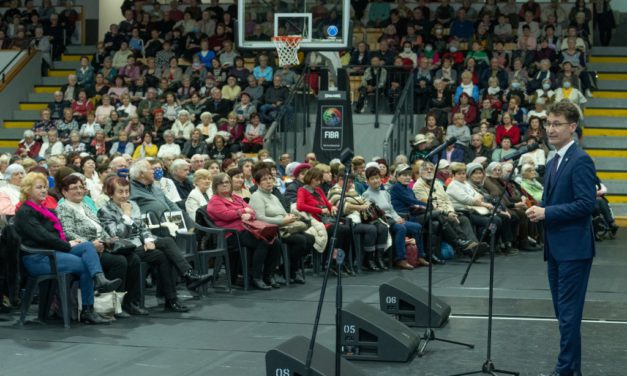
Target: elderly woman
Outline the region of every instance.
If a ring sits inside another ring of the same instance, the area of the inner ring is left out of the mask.
[[[289,253],[291,269],[290,270],[290,280],[296,283],[305,284],[304,272],[300,267],[302,258],[307,254],[314,251],[313,246],[315,240],[314,236],[304,232],[309,226],[305,225],[301,228],[297,229],[298,216],[292,214],[288,214],[277,196],[273,194],[273,190],[275,179],[270,170],[263,168],[255,172],[255,179],[258,189],[251,195],[250,206],[255,211],[258,220],[277,225],[282,229],[281,236],[283,243],[289,247]]]
[[[249,121],[251,115],[257,112],[256,107],[252,102],[251,95],[247,92],[243,92],[240,96],[240,101],[235,105],[233,110],[237,116],[237,121],[243,124]]]
[[[128,140],[128,134],[124,130],[120,130],[118,134],[118,140],[113,143],[109,152],[110,156],[119,155],[132,155],[134,148],[134,144]]]
[[[531,164],[524,164],[521,169],[522,179],[520,185],[526,192],[529,195],[537,202],[541,202],[544,188],[542,184],[537,180],[537,173],[534,166]]]
[[[190,137],[184,144],[182,154],[184,156],[187,158],[191,158],[193,155],[200,154],[207,154],[207,145],[202,139],[202,134],[200,129],[194,128],[191,132]]]
[[[218,130],[216,125],[213,121],[212,113],[206,111],[201,114],[200,117],[201,122],[196,127],[201,133],[205,140],[207,144],[211,144],[215,135],[216,135]]]
[[[176,144],[173,132],[169,129],[163,132],[163,138],[165,142],[159,148],[157,155],[158,158],[164,158],[169,157],[174,158],[178,157],[181,153],[181,149],[180,145]]]
[[[231,179],[226,173],[220,173],[213,177],[212,184],[214,194],[207,205],[207,213],[216,226],[224,228],[230,228],[238,231],[237,235],[230,233],[226,233],[228,247],[237,247],[237,240],[252,253],[250,269],[252,279],[251,284],[258,289],[266,290],[279,286],[272,276],[280,256],[280,251],[274,245],[270,245],[258,239],[244,228],[243,221],[256,220],[256,213],[240,196],[233,194]]]
[[[212,192],[211,183],[212,175],[210,171],[205,169],[200,169],[195,172],[193,178],[194,189],[190,193],[185,202],[185,208],[190,217],[191,218],[195,218],[197,209],[207,204],[213,194]]]
[[[407,221],[394,210],[389,192],[381,189],[381,180],[379,168],[373,166],[366,169],[365,175],[367,180],[368,188],[362,197],[375,204],[385,213],[385,220],[388,224],[393,237],[394,253],[395,265],[400,268],[410,270],[414,267],[407,262],[405,252],[406,248],[406,237],[412,238],[416,243],[420,242],[421,225],[413,222]],[[381,269],[382,260],[378,260],[377,264]]]
[[[0,187],[0,215],[15,215],[16,207],[20,200],[20,187],[25,174],[24,168],[19,164],[11,164],[6,169],[4,173],[4,178],[7,183],[5,186]]]
[[[92,242],[82,242],[78,240],[68,241],[60,222],[56,215],[42,205],[47,196],[48,190],[47,178],[42,173],[30,173],[23,179],[20,191],[20,200],[22,204],[15,217],[15,230],[20,237],[23,245],[38,248],[55,250],[56,265],[59,272],[71,273],[79,275],[82,305],[81,321],[92,324],[111,323],[93,311],[94,299],[94,288],[103,291],[113,291],[120,286],[121,280],[109,280],[104,276],[97,251]],[[36,276],[49,274],[51,269],[47,256],[38,254],[24,256],[22,260],[26,271],[31,275]]]
[[[66,155],[74,153],[79,153],[86,152],[87,148],[85,144],[80,141],[80,136],[78,131],[72,131],[70,134],[70,139],[69,144],[65,145],[64,152]]]
[[[35,141],[35,133],[31,130],[26,130],[23,135],[23,139],[19,143],[15,154],[18,156],[23,158],[28,157],[33,159],[37,157],[39,153],[41,147],[41,143]]]
[[[250,122],[246,126],[244,137],[241,142],[242,146],[242,151],[245,153],[256,153],[263,148],[264,136],[266,132],[266,125],[260,122],[260,117],[256,112],[250,116]]]
[[[110,201],[97,214],[104,229],[110,237],[130,240],[136,246],[134,253],[138,255],[142,261],[146,262],[159,270],[159,284],[166,299],[164,309],[168,312],[186,312],[190,310],[178,300],[175,281],[173,280],[172,269],[175,268],[185,280],[187,288],[193,290],[210,280],[210,276],[196,274],[184,258],[173,239],[169,237],[161,238],[152,235],[149,230],[145,227],[139,207],[135,202],[129,200],[129,181],[123,178],[115,177],[107,180],[105,184],[105,193],[110,197]]]
[[[296,209],[301,212],[309,214],[315,220],[324,224],[327,230],[329,237],[333,234],[335,228],[337,225],[337,234],[335,246],[348,251],[350,244],[350,227],[346,224],[335,222],[335,217],[337,210],[326,197],[320,186],[323,180],[323,172],[314,168],[309,168],[305,174],[303,180],[304,185],[297,189],[296,205]],[[340,273],[341,271],[332,268],[332,273]]]
[[[157,145],[153,144],[153,137],[151,131],[145,131],[143,135],[143,142],[135,148],[133,155],[133,160],[148,158],[152,158],[156,157],[158,153],[158,149]]]
[[[139,271],[140,259],[135,253],[121,254],[113,254],[110,246],[107,250],[107,243],[112,246],[114,241],[104,230],[95,212],[82,201],[85,191],[81,178],[75,175],[68,175],[60,182],[59,187],[65,199],[58,206],[57,210],[58,216],[68,241],[77,240],[81,242],[91,242],[100,256],[100,261],[105,274],[109,279],[118,279],[122,281],[117,291],[127,291],[123,304],[123,310],[121,314],[116,314],[116,318],[127,318],[129,314],[144,315],[148,312],[139,307]]]
[[[241,150],[240,143],[244,136],[244,125],[237,122],[237,116],[234,111],[228,114],[227,121],[219,124],[219,132],[224,135],[228,138],[228,149],[232,152],[237,152]]]
[[[334,205],[338,205],[344,184],[348,185],[346,192],[346,199],[344,207],[344,213],[353,223],[353,233],[361,236],[362,242],[362,248],[365,253],[363,262],[366,269],[372,271],[382,271],[377,262],[384,253],[387,246],[387,241],[389,233],[387,223],[377,220],[368,223],[364,223],[361,218],[360,214],[369,208],[370,202],[356,192],[354,184],[354,176],[349,175],[348,180],[344,182],[344,167],[339,167],[338,174],[337,184],[332,187],[328,193],[328,199]]]
[[[181,145],[191,138],[192,131],[196,128],[190,118],[189,112],[185,110],[181,110],[178,114],[177,118],[173,125],[171,129],[174,135],[176,142]]]
[[[466,125],[465,121],[464,114],[460,113],[453,114],[453,123],[447,127],[446,134],[446,140],[452,137],[456,137],[458,143],[467,146],[469,145],[471,139],[471,135],[470,128]]]
[[[454,97],[454,104],[458,105],[460,101],[460,97],[462,93],[466,93],[472,98],[475,103],[477,103],[479,99],[479,87],[473,83],[473,74],[469,71],[464,71],[461,75],[461,83],[457,88]]]
[[[490,220],[490,214],[494,207],[493,204],[487,201],[485,196],[477,192],[474,187],[468,179],[476,170],[480,170],[473,179],[478,180],[483,180],[483,169],[477,164],[470,164],[468,168],[462,163],[452,163],[450,168],[454,178],[448,187],[447,192],[451,200],[456,211],[461,212],[467,215],[473,225],[479,228],[478,234],[481,234],[487,226]],[[495,216],[493,223],[497,228],[496,235],[498,241],[501,241],[503,224],[501,216]],[[483,236],[479,236],[480,240],[485,240]]]

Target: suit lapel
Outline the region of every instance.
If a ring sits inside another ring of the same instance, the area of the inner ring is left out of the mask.
[[[553,178],[550,182],[549,189],[549,193],[547,197],[551,196],[563,171],[570,166],[569,162],[578,145],[573,144],[567,151],[562,160],[560,164],[556,173]],[[555,163],[555,157],[552,161],[552,163]]]

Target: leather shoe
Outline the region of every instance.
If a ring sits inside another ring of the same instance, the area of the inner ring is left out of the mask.
[[[419,257],[417,261],[420,266],[428,266],[429,264],[429,262],[425,259],[421,257]]]
[[[272,287],[273,288],[280,288],[280,284],[278,283],[274,277],[264,277],[263,281],[264,281],[265,284]]]
[[[375,261],[375,262],[379,269],[384,270],[382,271],[388,270],[388,268],[383,260],[382,255],[381,256],[380,252],[376,252]]]
[[[116,319],[129,318],[131,317],[131,315],[123,309],[122,310],[120,313],[113,314]]]
[[[414,268],[413,266],[409,264],[406,260],[400,260],[395,263],[395,266],[400,269],[409,270],[413,270]]]
[[[375,263],[376,262],[372,259],[367,259],[364,266],[366,270],[371,271],[381,271]]]
[[[302,269],[299,269],[295,271],[293,277],[293,282],[299,284],[305,284],[305,280],[304,276],[303,271]]]
[[[149,314],[149,311],[140,307],[140,306],[134,303],[131,303],[123,305],[123,310],[127,312],[131,315],[144,315],[144,316]]]
[[[280,285],[287,285],[287,282],[285,278],[281,275],[277,273],[275,275],[274,273],[273,279],[276,280],[274,281]]]
[[[263,290],[269,290],[273,287],[266,285],[266,284],[262,279],[258,278],[252,278],[251,281],[252,286],[253,286],[258,289]]]
[[[111,320],[106,319],[97,313],[93,311],[93,307],[86,309],[82,311],[80,316],[81,322],[88,324],[110,324]]]
[[[189,308],[180,303],[178,300],[174,300],[170,301],[166,301],[164,308],[164,311],[169,312],[183,313],[189,311]]]
[[[121,285],[122,281],[118,278],[113,280],[109,280],[105,277],[104,273],[96,273],[94,277],[94,290],[97,290],[101,292],[110,292],[115,290]]]
[[[200,286],[209,282],[212,280],[213,276],[209,274],[201,275],[197,274],[197,273],[190,269],[182,276],[185,280],[187,289],[190,290],[195,290]]]

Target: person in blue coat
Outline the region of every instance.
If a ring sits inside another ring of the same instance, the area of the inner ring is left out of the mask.
[[[556,366],[548,376],[581,376],[581,324],[587,286],[595,249],[592,219],[595,207],[596,183],[596,173],[593,161],[573,140],[579,118],[579,109],[571,102],[559,102],[553,106],[549,112],[546,127],[549,141],[557,151],[555,157],[546,164],[545,187],[540,205],[529,208],[526,213],[532,222],[544,221],[545,237],[544,257],[548,264],[548,277],[555,313],[559,323],[560,337],[560,350]]]

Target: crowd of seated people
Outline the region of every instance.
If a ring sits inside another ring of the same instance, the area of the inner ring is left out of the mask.
[[[543,166],[551,155],[546,132],[547,105],[586,101],[575,85],[583,85],[585,57],[564,59],[563,72],[549,59],[540,59],[537,65],[527,64],[530,55],[502,52],[503,41],[496,41],[494,53],[475,40],[469,58],[457,48],[464,37],[484,39],[492,16],[498,18],[500,25],[519,22],[523,37],[530,38],[523,22],[539,24],[522,11],[524,21],[488,6],[476,34],[468,12],[451,12],[448,26],[444,11],[438,10],[430,21],[411,22],[392,11],[392,23],[407,23],[409,50],[398,56],[415,60],[418,89],[430,93],[425,127],[415,136],[409,156],[399,155],[395,160],[354,158],[347,182],[338,160],[324,166],[309,152],[300,164],[284,153],[276,164],[262,147],[264,130],[282,109],[287,85],[280,74],[274,74],[267,55],[260,55],[258,65],[249,73],[233,48],[230,17],[205,8],[197,21],[193,8],[179,15],[173,6],[166,17],[157,10],[146,19],[141,12],[125,9],[125,21],[111,28],[93,56],[81,59],[81,66],[53,97],[32,130],[27,130],[14,155],[0,156],[0,215],[13,218],[20,234],[27,235],[25,212],[34,211],[47,238],[30,242],[32,246],[52,247],[68,258],[68,270],[81,275],[86,322],[108,322],[92,311],[94,285],[127,292],[123,315],[145,315],[137,299],[137,262],[142,261],[160,271],[158,283],[167,311],[182,312],[189,310],[177,297],[176,278],[180,277],[191,290],[208,281],[208,276],[195,274],[169,232],[150,233],[141,215],[180,211],[192,222],[200,209],[218,226],[238,229],[241,243],[249,248],[251,285],[262,290],[278,288],[287,280],[305,284],[303,259],[317,251],[329,258],[328,241],[337,227],[336,247],[352,251],[353,237],[360,236],[365,270],[380,271],[393,267],[410,270],[429,262],[443,263],[432,244],[448,243],[460,258],[485,249],[486,211],[498,206],[496,245],[505,254],[538,250],[543,242],[541,229],[528,221],[523,210],[542,195]],[[255,219],[280,226],[281,242],[289,247],[291,275],[281,275],[279,243],[265,244],[244,228],[243,222]],[[542,147],[523,158],[517,181],[505,179],[514,167],[505,157],[518,146],[536,142]],[[366,60],[378,69],[363,90],[366,96],[382,77],[382,64],[396,56],[390,49],[389,39],[381,42],[386,53]],[[429,183],[436,180],[433,234],[426,234],[424,211]],[[564,45],[564,53],[581,54],[576,26],[564,40],[555,37],[547,48]],[[437,176],[432,161],[423,160],[429,151],[454,135],[459,140],[442,152]],[[131,254],[100,257],[120,238],[132,240],[136,247]],[[340,188],[347,184],[350,197],[343,209],[347,217],[335,223]],[[599,211],[611,229],[617,228],[599,185]],[[413,244],[419,250],[416,260],[410,261],[405,249]],[[383,214],[372,220],[366,213],[375,203]],[[244,270],[233,266],[231,278],[238,284]],[[46,273],[46,267],[32,268],[24,261],[29,274]],[[334,274],[355,274],[351,264],[343,270],[331,269]],[[227,244],[235,247],[235,237],[229,233]],[[459,35],[443,35],[445,26]],[[393,71],[387,77],[404,83]],[[498,203],[502,191],[509,193]]]

